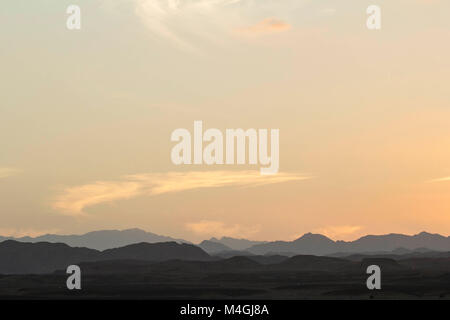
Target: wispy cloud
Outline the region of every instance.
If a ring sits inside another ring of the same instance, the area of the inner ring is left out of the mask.
[[[228,225],[222,222],[218,221],[213,221],[203,220],[198,222],[188,223],[186,225],[186,229],[193,232],[198,235],[210,237],[221,237],[225,236],[232,237],[244,237],[244,238],[252,236],[260,230],[260,226],[243,226],[238,224]]]
[[[15,168],[1,167],[0,168],[0,179],[16,175],[20,173],[22,171],[20,170]]]
[[[181,50],[193,53],[202,53],[201,47],[206,43],[211,43],[222,45],[226,43],[229,35],[233,34],[233,31],[240,30],[240,34],[261,34],[274,33],[288,30],[291,26],[280,19],[276,19],[266,16],[268,11],[283,18],[291,14],[292,10],[298,7],[300,3],[304,3],[308,0],[285,0],[281,2],[277,0],[256,1],[252,0],[132,0],[136,14],[154,35],[170,43]],[[259,18],[261,22],[254,25],[254,20]],[[239,26],[250,26],[238,30]]]
[[[273,18],[267,18],[249,27],[237,28],[236,31],[240,34],[250,36],[264,35],[268,34],[272,34],[286,31],[290,29],[291,25],[283,21]]]
[[[261,175],[259,171],[195,171],[191,172],[179,172],[157,173],[127,175],[116,181],[98,181],[83,185],[65,188],[52,202],[52,207],[56,210],[64,214],[71,215],[85,215],[84,209],[90,207],[103,203],[107,203],[119,200],[124,200],[146,195],[148,196],[164,194],[204,188],[225,187],[251,187],[291,181],[295,181],[308,179],[311,177],[295,174],[283,173],[279,173],[275,175]]]
[[[80,186],[66,188],[55,200],[52,205],[53,208],[65,214],[72,215],[84,215],[83,211],[86,207],[90,207],[102,203],[104,203],[136,197],[143,193],[143,185],[137,182],[131,181],[98,181],[93,183]]]
[[[242,1],[240,0],[199,0],[195,1],[185,0],[134,0],[136,14],[140,18],[153,34],[171,43],[181,50],[196,53],[200,52],[195,44],[195,40],[217,41],[217,37],[213,37],[212,32],[223,31],[227,25],[224,12],[228,7]]]

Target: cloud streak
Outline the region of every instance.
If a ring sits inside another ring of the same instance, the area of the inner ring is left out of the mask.
[[[120,200],[125,200],[141,196],[152,196],[198,189],[224,187],[253,187],[291,181],[296,181],[309,179],[309,177],[297,174],[279,173],[275,175],[262,175],[257,171],[194,171],[188,172],[149,173],[143,174],[127,175],[116,181],[98,181],[83,185],[65,188],[61,193],[57,195],[52,203],[52,208],[63,214],[75,216],[81,216],[86,214],[84,209],[104,203],[109,203]]]

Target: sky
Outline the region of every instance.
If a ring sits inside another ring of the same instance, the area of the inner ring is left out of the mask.
[[[450,2],[443,0],[341,0],[33,0],[5,0],[0,5],[0,236],[34,236],[47,233],[78,234],[95,230],[136,228],[193,241],[224,236],[262,240],[292,240],[307,232],[322,233],[334,239],[352,240],[366,234],[433,232],[450,235],[450,59]],[[256,165],[174,165],[171,160],[171,133],[179,127],[192,131],[195,120],[201,120],[205,129],[252,128],[279,129],[280,169],[276,175],[261,176]],[[381,6],[381,30],[368,30],[366,7],[375,4]],[[75,4],[81,8],[81,30],[67,30],[67,6]]]

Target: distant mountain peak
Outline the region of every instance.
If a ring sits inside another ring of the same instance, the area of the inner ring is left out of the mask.
[[[306,233],[302,236],[296,240],[295,241],[309,240],[313,240],[322,241],[324,240],[328,242],[335,242],[329,238],[325,236],[320,234],[316,234],[309,232],[307,233]]]
[[[424,231],[421,232],[415,236],[430,237],[444,237],[438,234],[435,234]]]

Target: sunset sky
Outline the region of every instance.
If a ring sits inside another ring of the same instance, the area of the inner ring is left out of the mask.
[[[137,228],[192,241],[224,236],[262,240],[292,240],[307,232],[322,233],[334,239],[352,240],[366,234],[433,232],[450,235],[450,2],[446,0],[104,0],[4,0],[0,6],[0,236],[82,233],[95,230]],[[260,165],[174,165],[171,160],[171,132],[180,127],[192,131],[194,120],[202,120],[204,128],[260,128],[280,130],[280,171],[274,176],[260,176]],[[366,8],[375,3],[382,9],[382,30],[368,30]],[[73,3],[81,7],[81,30],[66,29],[66,8]]]

